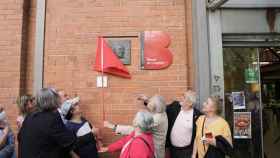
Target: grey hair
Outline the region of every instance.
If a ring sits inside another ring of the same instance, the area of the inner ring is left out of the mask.
[[[193,106],[195,104],[197,100],[196,101],[196,96],[195,92],[191,91],[187,91],[186,93],[185,91],[185,99],[190,101],[191,103],[192,101]]]
[[[40,111],[52,111],[58,108],[61,103],[60,98],[56,90],[52,88],[42,88],[37,94],[35,98],[35,103],[37,107]]]
[[[146,132],[151,131],[153,124],[154,123],[153,116],[150,112],[144,111],[139,111],[141,112],[137,112],[135,117],[133,121],[133,123],[135,127],[139,127],[140,128],[142,132]]]
[[[153,96],[153,97],[149,99],[149,102],[147,107],[149,108],[151,112],[156,113],[164,113],[166,109],[166,103],[164,99],[164,97],[157,95]]]

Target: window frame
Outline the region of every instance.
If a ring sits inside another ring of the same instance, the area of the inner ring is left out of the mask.
[[[264,1],[258,0],[250,0],[248,3],[248,0],[244,1],[245,0],[229,0],[229,1],[225,3],[222,7],[223,8],[269,8],[267,7],[272,8],[279,8],[280,6],[280,1],[278,0],[271,0],[267,1],[269,0]]]

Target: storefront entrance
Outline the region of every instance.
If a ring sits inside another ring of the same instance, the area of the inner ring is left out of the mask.
[[[276,47],[272,48],[266,48],[261,50],[260,56],[261,66],[261,72],[262,94],[263,115],[264,135],[264,151],[267,158],[278,158],[280,153],[279,148],[280,150],[280,47]]]
[[[223,49],[224,86],[225,116],[231,126],[233,133],[236,158],[263,158],[261,157],[275,158],[279,157],[280,141],[280,94],[280,49],[275,47],[260,48],[238,47],[227,47]]]

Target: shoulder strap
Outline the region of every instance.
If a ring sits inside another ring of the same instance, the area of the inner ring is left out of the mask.
[[[195,122],[201,115],[201,113],[198,109],[194,108],[194,110]]]
[[[152,149],[148,142],[143,138],[141,137],[139,137],[146,145],[149,149],[152,153]]]
[[[150,145],[149,144],[144,138],[140,137],[139,137],[146,145],[149,149],[150,151],[154,156],[152,157],[155,157],[154,153]]]
[[[151,147],[147,141],[143,138],[141,137],[136,137],[140,139],[144,142],[151,152],[152,153],[154,154]],[[132,140],[130,144],[130,146],[131,148],[132,143],[136,138]],[[130,158],[130,150],[129,152],[129,158]],[[129,148],[129,149],[130,149],[130,148]]]
[[[206,117],[204,116],[202,127],[202,138],[204,135],[204,131],[205,125]],[[204,151],[206,151],[206,148],[204,143],[203,142]]]

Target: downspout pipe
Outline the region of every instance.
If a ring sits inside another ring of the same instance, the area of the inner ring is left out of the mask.
[[[43,84],[44,64],[44,59],[45,33],[45,24],[46,4],[46,0],[37,0],[36,13],[36,25],[35,44],[34,64],[34,73],[33,80],[34,78],[33,85],[33,94],[37,94],[35,93],[42,88],[43,88]]]

